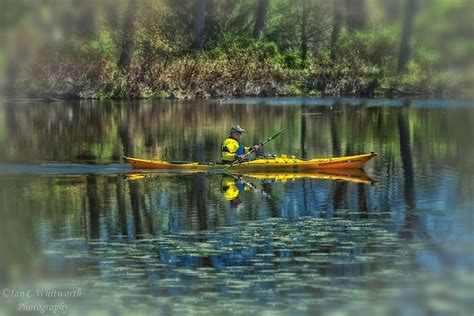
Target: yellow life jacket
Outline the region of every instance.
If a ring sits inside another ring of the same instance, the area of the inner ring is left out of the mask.
[[[221,148],[221,159],[225,162],[232,162],[236,160],[236,154],[240,147],[244,148],[243,149],[243,154],[247,153],[250,149],[249,147],[245,147],[241,145],[238,141],[231,137],[227,137],[222,143]]]

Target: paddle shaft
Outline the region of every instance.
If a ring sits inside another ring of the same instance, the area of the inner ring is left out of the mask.
[[[282,129],[259,144],[260,147],[264,146],[267,143],[281,134],[284,130],[284,128]],[[252,148],[249,152],[243,155],[241,159],[243,159],[255,151],[255,148]],[[226,170],[231,167],[235,164],[239,162],[239,160],[236,160],[233,162],[227,167],[223,170]]]

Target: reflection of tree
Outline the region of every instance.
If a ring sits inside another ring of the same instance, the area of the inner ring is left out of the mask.
[[[330,120],[331,141],[332,147],[332,154],[334,157],[341,156],[341,144],[339,136],[338,126],[337,125],[335,115],[337,114],[331,113]]]
[[[403,108],[398,111],[397,119],[399,132],[400,152],[404,177],[404,189],[406,201],[408,208],[412,209],[416,208],[415,204],[414,171],[413,167],[411,146],[410,135],[410,129],[408,124],[408,120],[403,113]]]
[[[37,233],[37,226],[38,222],[36,216],[37,209],[32,210],[31,207],[38,207],[39,203],[35,203],[34,198],[29,198],[23,195],[27,191],[29,178],[17,179],[17,181],[10,181],[0,178],[0,216],[2,220],[0,222],[0,230],[1,234],[0,243],[0,284],[5,285],[22,279],[31,277],[31,265],[40,254],[40,239]]]
[[[278,198],[275,192],[274,192],[272,184],[268,182],[265,181],[262,183],[263,191],[267,193],[270,198],[268,200],[268,205],[270,209],[270,213],[273,217],[277,217],[280,216],[280,213],[278,205]]]
[[[333,208],[334,210],[338,209],[347,208],[346,193],[347,195],[347,183],[343,182],[335,181],[332,184],[333,191],[332,195],[333,199]],[[339,136],[339,132],[335,116],[335,113],[331,113],[330,119],[331,139],[333,154],[333,156],[341,156],[342,153],[341,148],[341,141]]]
[[[367,196],[367,192],[366,185],[361,183],[357,184],[357,191],[359,206],[358,204],[359,210],[359,218],[364,219],[368,218],[368,213]]]
[[[194,204],[194,209],[196,210],[197,220],[197,230],[203,230],[207,228],[207,216],[208,206],[207,191],[207,187],[204,174],[197,174],[192,177],[191,188],[192,193],[190,201]],[[189,210],[193,209],[192,205]]]
[[[410,136],[410,130],[407,117],[403,114],[404,108],[400,108],[397,115],[397,121],[399,130],[400,152],[402,162],[402,166],[404,178],[404,194],[406,206],[405,215],[405,228],[403,234],[404,237],[408,239],[413,239],[415,236],[415,227],[413,227],[417,219],[413,213],[416,208],[415,196],[414,177]]]
[[[131,181],[130,183],[129,181],[129,190],[131,207],[133,218],[134,225],[135,229],[135,236],[138,238],[142,238],[139,236],[144,233],[143,231],[141,213],[140,199],[139,184],[136,182]]]
[[[300,118],[301,116],[300,129],[300,140],[301,154],[301,158],[306,159],[307,159],[306,144],[306,120],[307,108],[305,104],[303,104],[301,108],[301,112]]]
[[[431,238],[430,234],[425,230],[419,217],[416,213],[415,175],[413,164],[411,145],[410,134],[409,119],[403,112],[408,108],[400,108],[397,115],[397,120],[399,129],[400,145],[400,149],[404,179],[404,194],[406,206],[404,228],[401,234],[402,237],[410,240],[415,239],[418,235],[425,243],[425,247],[433,252],[446,266],[453,266],[453,260],[451,256]],[[404,105],[409,106],[409,103]]]
[[[128,232],[127,227],[127,220],[126,205],[124,192],[125,188],[123,184],[123,180],[121,176],[117,176],[116,178],[115,185],[116,199],[118,214],[118,219],[120,227],[120,231],[121,235],[127,235]]]
[[[88,175],[86,178],[86,193],[88,209],[89,219],[88,217],[89,226],[88,237],[91,239],[98,239],[100,236],[100,205],[98,196],[97,191],[98,189],[96,176],[92,175]]]
[[[347,182],[338,181],[334,181],[332,182],[333,194],[333,202],[332,200],[333,208],[334,210],[341,209],[347,209],[348,207],[347,194]]]
[[[123,150],[123,154],[127,156],[132,156],[133,154],[131,145],[131,141],[130,136],[128,132],[127,127],[126,125],[122,123],[119,128],[119,136],[122,146]]]
[[[306,127],[306,121],[307,107],[305,103],[304,102],[301,108],[301,124],[300,122],[301,127],[300,136],[301,158],[306,159],[307,159],[306,142],[307,133],[306,132],[307,128]],[[308,196],[310,190],[309,185],[307,179],[303,179],[303,194],[304,214],[309,216],[308,201],[309,201]]]

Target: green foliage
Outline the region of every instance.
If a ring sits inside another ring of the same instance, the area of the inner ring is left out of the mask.
[[[342,20],[342,29],[335,46],[335,60],[331,59],[331,38],[334,22],[334,2],[322,0],[306,1],[271,0],[269,6],[262,40],[251,36],[255,20],[256,0],[227,1],[207,0],[204,51],[191,52],[193,11],[193,2],[185,0],[146,0],[138,2],[134,14],[129,10],[130,0],[96,2],[88,1],[81,2],[73,13],[66,14],[73,0],[64,0],[54,8],[48,2],[32,5],[22,0],[18,3],[8,0],[6,8],[12,15],[0,34],[13,48],[0,53],[0,74],[5,75],[6,67],[16,60],[17,68],[26,70],[18,74],[18,88],[30,95],[51,91],[72,91],[83,97],[104,98],[120,98],[207,97],[235,95],[319,94],[326,95],[371,95],[378,88],[397,88],[428,93],[470,90],[474,81],[473,70],[474,41],[468,37],[473,34],[470,25],[473,3],[465,0],[434,0],[421,4],[415,18],[411,59],[402,75],[397,73],[402,16],[401,5],[394,3],[376,6],[374,1],[367,1],[370,28],[349,29]],[[130,52],[130,62],[121,70],[117,62],[122,51]],[[36,50],[35,54],[20,59],[19,52],[30,52]],[[89,27],[87,32],[80,32],[86,22]],[[386,21],[380,20],[380,16],[392,17]],[[303,46],[306,58],[301,58]],[[124,45],[124,37],[131,40]],[[124,25],[133,25],[125,30]]]
[[[340,39],[337,46],[337,55],[340,57],[344,56],[347,57],[356,58],[368,64],[382,66],[393,66],[398,52],[400,34],[397,28],[393,27],[381,27],[360,31],[352,31],[344,30],[341,35]]]
[[[431,91],[435,91],[442,88],[442,81],[439,76],[430,69],[423,66],[423,64],[418,62],[412,59],[407,65],[405,73],[401,77],[399,83],[402,87],[411,90],[422,92]]]
[[[287,68],[294,69],[302,69],[306,67],[307,63],[304,61],[299,52],[291,50],[287,50],[282,54],[280,59],[281,59],[283,63]]]
[[[85,53],[90,55],[90,56],[105,60],[108,68],[112,71],[116,71],[118,69],[117,66],[118,50],[114,42],[110,33],[106,31],[100,33],[98,38],[87,43],[85,49]]]
[[[214,43],[213,48],[206,52],[206,56],[210,58],[216,58],[225,55],[231,58],[243,55],[247,55],[257,59],[260,61],[268,60],[282,67],[290,69],[301,69],[306,67],[309,63],[304,61],[298,51],[290,50],[281,51],[275,42],[264,40],[258,40],[253,37],[230,34],[226,34],[218,41]]]
[[[215,58],[225,54],[231,57],[244,53],[254,56],[260,60],[268,59],[279,59],[281,56],[278,48],[274,42],[263,40],[258,40],[250,36],[246,36],[230,34],[226,34],[214,44],[212,49],[207,53],[210,58]]]
[[[96,54],[100,55],[104,57],[110,57],[114,55],[114,50],[115,46],[108,32],[102,32],[97,40],[94,40],[88,43],[87,50],[92,54]]]

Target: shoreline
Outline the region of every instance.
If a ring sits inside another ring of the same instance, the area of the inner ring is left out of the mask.
[[[449,94],[442,95],[429,93],[415,93],[399,94],[395,95],[391,94],[378,94],[373,96],[355,95],[317,95],[313,94],[275,95],[233,95],[222,97],[207,96],[205,97],[186,95],[163,97],[111,97],[107,98],[95,97],[82,97],[77,94],[66,93],[68,95],[62,95],[62,93],[47,93],[41,96],[4,98],[0,98],[0,102],[43,102],[47,103],[52,102],[83,101],[138,101],[153,100],[180,101],[207,100],[213,100],[225,103],[230,100],[237,99],[280,99],[289,98],[324,99],[356,99],[379,100],[402,100],[406,99],[425,100],[452,100],[464,102],[472,102],[474,99],[467,96],[457,96]]]

